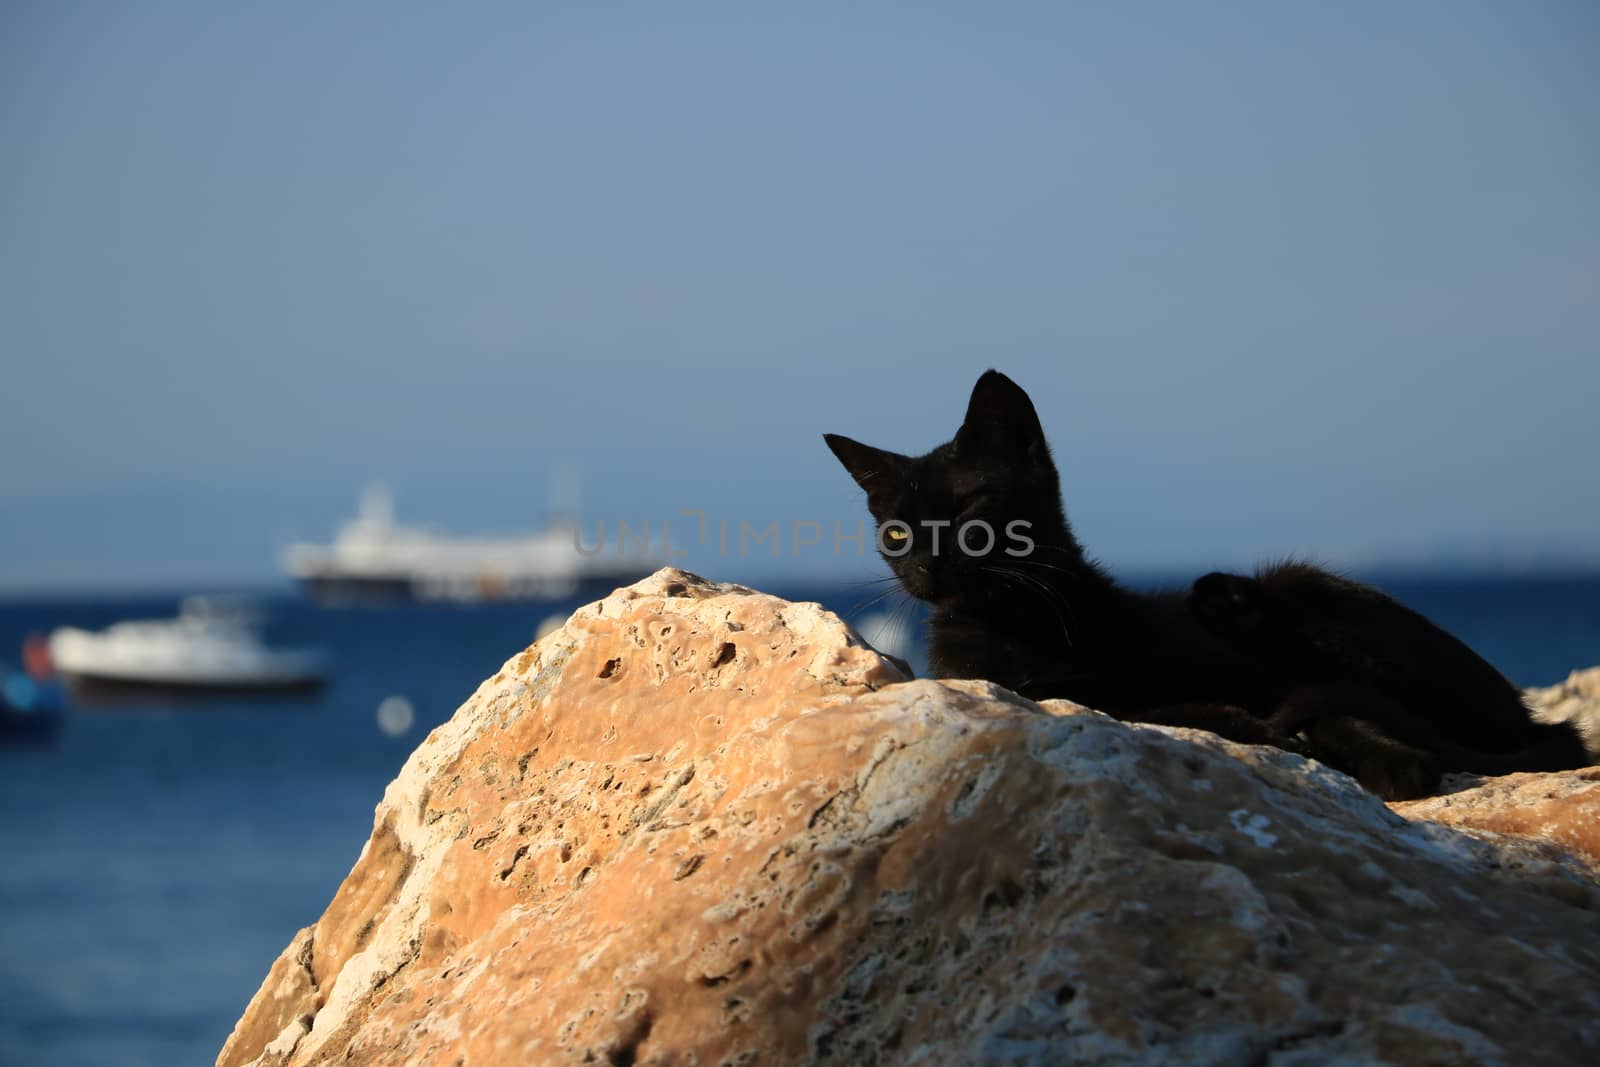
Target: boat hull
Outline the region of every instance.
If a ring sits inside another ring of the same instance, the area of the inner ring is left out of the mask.
[[[397,575],[352,575],[322,574],[300,576],[300,586],[307,596],[317,603],[332,606],[443,602],[467,603],[494,601],[548,602],[578,598],[598,598],[643,576],[632,571],[609,575],[586,576],[572,581],[509,580],[487,577],[444,583]]]
[[[153,677],[132,677],[91,672],[63,672],[62,677],[76,701],[81,704],[127,701],[142,703],[175,703],[198,698],[311,696],[325,688],[328,679],[318,676],[247,679],[192,679]]]

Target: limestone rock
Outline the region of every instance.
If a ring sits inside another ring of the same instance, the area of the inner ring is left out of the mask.
[[[1600,763],[1600,666],[1572,672],[1565,681],[1555,686],[1525,690],[1525,696],[1537,719],[1548,722],[1571,722],[1580,732],[1591,757]]]
[[[1202,732],[1131,726],[1059,701],[1038,705],[984,683],[912,681],[825,611],[667,570],[576,613],[567,624],[509,662],[415,751],[377,809],[373,836],[325,914],[286,948],[223,1049],[218,1064],[922,1064],[1487,1064],[1600,1062],[1600,886],[1551,843],[1404,819],[1341,774],[1287,753],[1232,744]]]
[[[1546,843],[1549,856],[1569,859],[1589,868],[1596,880],[1600,882],[1600,766],[1561,772],[1512,774],[1500,778],[1480,779],[1445,795],[1392,804],[1393,809],[1410,819],[1424,819],[1465,829],[1515,835]]]

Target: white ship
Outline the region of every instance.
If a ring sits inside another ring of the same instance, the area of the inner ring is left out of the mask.
[[[655,567],[653,561],[636,552],[624,558],[614,549],[587,555],[579,550],[576,529],[562,520],[528,534],[500,536],[457,536],[426,527],[396,524],[391,496],[382,486],[372,486],[363,492],[357,517],[341,525],[331,545],[294,544],[284,551],[284,566],[315,599],[332,602],[414,600],[560,599],[587,592],[603,593],[635,580]]]
[[[76,689],[140,687],[174,691],[311,689],[324,683],[326,676],[322,655],[307,649],[271,649],[262,643],[256,631],[257,618],[236,604],[193,597],[184,601],[177,618],[119,622],[100,632],[62,626],[48,638],[48,655],[54,670]]]

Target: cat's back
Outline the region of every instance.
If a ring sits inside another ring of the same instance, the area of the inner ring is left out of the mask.
[[[1296,604],[1296,610],[1289,614],[1321,657],[1345,665],[1351,677],[1376,685],[1398,697],[1463,742],[1487,749],[1501,749],[1527,742],[1533,723],[1519,691],[1502,673],[1455,635],[1380,589],[1301,564],[1288,564],[1262,571],[1259,577],[1274,602]]]

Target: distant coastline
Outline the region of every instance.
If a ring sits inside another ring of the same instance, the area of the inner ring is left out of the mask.
[[[1600,559],[1554,556],[1523,560],[1464,557],[1419,559],[1389,558],[1354,563],[1308,553],[1309,557],[1345,574],[1382,586],[1388,583],[1435,582],[1470,584],[1500,584],[1510,582],[1550,583],[1600,581]],[[238,596],[268,600],[295,599],[301,595],[297,584],[286,577],[270,574],[226,579],[211,577],[188,581],[168,576],[144,580],[132,576],[100,583],[89,580],[0,582],[0,603],[91,601],[155,601],[194,594]],[[702,573],[689,561],[685,568],[715,580],[779,587],[846,587],[881,577],[886,571],[869,565],[828,571],[814,567],[740,567],[728,565],[739,561],[710,560]],[[1107,561],[1113,575],[1133,586],[1146,588],[1182,585],[1207,569],[1250,570],[1252,565],[1228,561],[1167,566],[1123,565]]]

